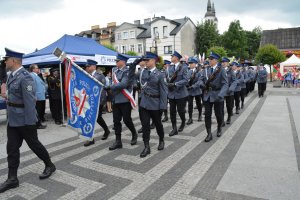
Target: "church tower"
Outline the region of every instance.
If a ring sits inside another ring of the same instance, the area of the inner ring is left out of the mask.
[[[216,16],[216,13],[214,4],[213,2],[212,4],[210,0],[208,0],[207,7],[207,11],[204,18],[206,22],[206,20],[208,20],[213,21],[218,27],[218,20]]]

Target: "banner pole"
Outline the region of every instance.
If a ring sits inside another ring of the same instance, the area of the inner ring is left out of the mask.
[[[62,82],[63,84],[62,75],[62,66],[60,62],[59,66],[60,72],[60,79],[61,85],[60,83],[61,95],[61,101],[62,117],[62,123],[63,121],[62,126],[64,127],[66,126],[64,116],[64,105],[63,90],[63,86]]]

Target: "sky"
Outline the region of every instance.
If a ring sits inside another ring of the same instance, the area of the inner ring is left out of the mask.
[[[0,56],[5,54],[4,47],[26,53],[32,53],[36,48],[40,49],[57,40],[65,34],[74,35],[82,31],[90,29],[92,25],[99,25],[104,28],[109,22],[115,22],[119,25],[124,22],[128,22],[133,23],[134,20],[141,20],[155,16],[164,16],[169,19],[178,19],[186,16],[191,18],[195,25],[203,20],[207,6],[207,0],[187,0],[189,1],[175,0],[164,1],[160,0],[111,0],[105,1],[93,0],[0,0],[0,22],[1,26],[0,37]],[[218,27],[220,34],[227,30],[230,23],[235,20],[239,20],[244,30],[251,30],[259,25],[264,30],[270,30],[280,28],[300,27],[300,0],[215,0],[211,0],[215,5],[216,15],[218,19]]]

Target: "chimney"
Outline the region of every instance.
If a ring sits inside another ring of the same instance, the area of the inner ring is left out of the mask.
[[[116,26],[116,22],[109,22],[111,23],[107,23],[107,27],[115,27]]]
[[[91,26],[91,30],[100,29],[100,26],[98,25],[93,25],[95,26]]]
[[[134,24],[136,25],[140,25],[140,20],[134,20]]]
[[[149,23],[151,22],[151,18],[148,18],[144,19],[144,24]]]

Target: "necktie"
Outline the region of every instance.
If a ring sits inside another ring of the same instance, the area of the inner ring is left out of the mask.
[[[215,69],[211,68],[211,74],[215,71],[213,70]]]

